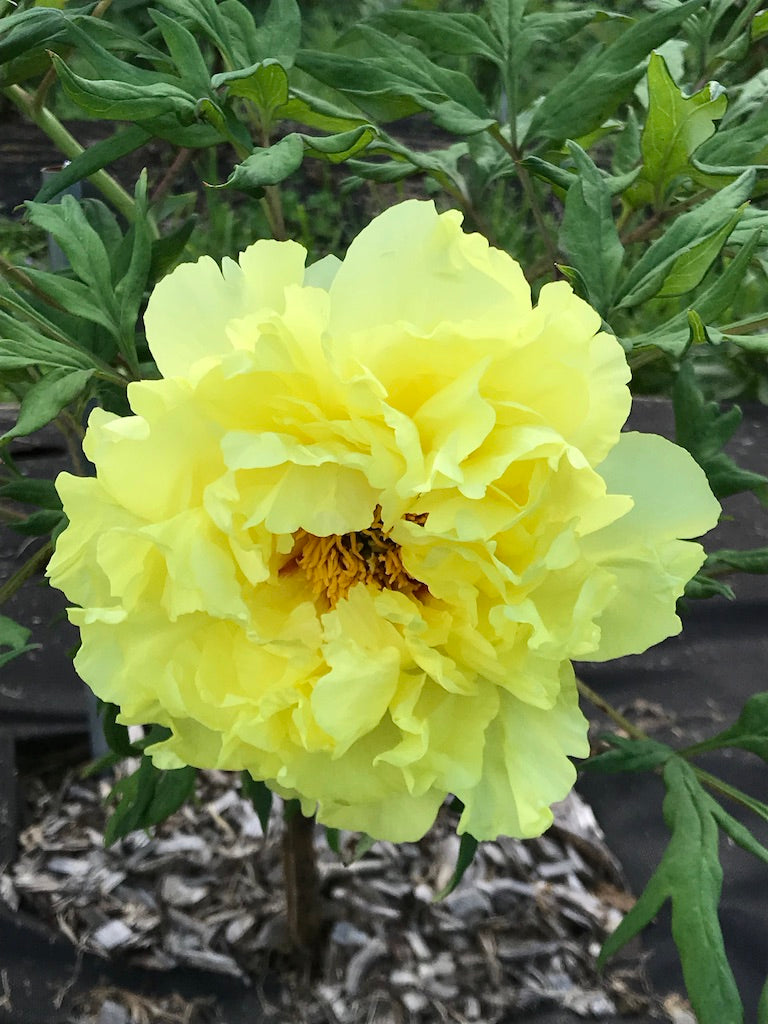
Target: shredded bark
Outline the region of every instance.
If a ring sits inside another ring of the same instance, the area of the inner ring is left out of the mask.
[[[19,859],[0,874],[0,900],[36,914],[79,946],[106,958],[163,971],[179,964],[231,976],[255,987],[268,971],[279,974],[279,995],[261,995],[265,1019],[349,1024],[372,1020],[382,1024],[432,1024],[439,1021],[492,1023],[559,1006],[591,1020],[647,1010],[651,1002],[638,957],[599,974],[594,963],[605,935],[614,929],[633,901],[589,807],[574,793],[556,808],[556,826],[542,837],[524,842],[508,839],[482,844],[458,888],[440,903],[433,900],[453,875],[459,846],[453,814],[445,807],[432,831],[416,844],[360,843],[360,836],[340,834],[341,858],[331,850],[320,827],[315,840],[325,917],[319,970],[312,979],[290,957],[282,873],[280,801],[276,800],[267,837],[235,777],[211,770],[200,774],[196,800],[151,831],[135,833],[104,849],[105,800],[115,778],[84,779],[69,777],[56,789],[36,778],[26,780],[29,824],[21,834]],[[89,992],[72,1024],[122,1024],[162,1022],[192,1024],[222,1021],[210,1000],[150,999],[111,988]]]

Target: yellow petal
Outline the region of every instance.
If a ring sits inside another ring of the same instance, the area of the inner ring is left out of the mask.
[[[196,262],[179,266],[155,287],[145,313],[145,326],[148,345],[163,377],[186,376],[197,361],[210,356],[220,356],[232,350],[226,329],[227,323],[263,308],[280,312],[284,307],[284,289],[291,284],[300,284],[304,276],[305,249],[296,243],[261,240],[241,253],[239,264],[226,258],[221,270],[211,257],[205,256]]]

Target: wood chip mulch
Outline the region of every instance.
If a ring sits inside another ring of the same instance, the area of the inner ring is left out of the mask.
[[[319,974],[312,979],[289,965],[281,857],[281,812],[277,799],[266,838],[251,803],[242,796],[236,777],[212,770],[200,773],[196,799],[149,833],[136,832],[105,850],[102,838],[107,812],[104,802],[115,777],[85,779],[70,775],[56,788],[37,778],[26,779],[29,824],[21,834],[19,859],[0,873],[0,899],[49,923],[77,946],[109,959],[161,971],[180,965],[237,978],[261,992],[259,979],[278,972],[279,986],[262,1000],[265,1020],[288,1024],[405,1024],[495,1022],[525,1018],[539,1009],[562,1007],[585,1019],[608,1019],[653,1009],[638,956],[598,973],[595,962],[602,942],[633,903],[590,808],[574,793],[556,808],[556,825],[543,837],[523,842],[506,838],[481,845],[460,886],[441,903],[433,900],[454,872],[459,842],[453,831],[456,819],[445,808],[432,831],[417,844],[375,843],[356,860],[360,837],[341,833],[341,858],[330,849],[319,827],[316,842],[328,927]],[[72,1024],[206,1024],[223,1020],[210,1000],[151,1000],[114,989],[94,991],[81,1004]]]

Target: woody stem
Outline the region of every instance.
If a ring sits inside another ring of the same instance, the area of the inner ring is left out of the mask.
[[[285,805],[285,825],[283,837],[283,859],[289,936],[294,950],[312,960],[316,959],[319,952],[319,940],[322,921],[319,878],[314,846],[315,820],[302,814],[298,800],[290,800]]]

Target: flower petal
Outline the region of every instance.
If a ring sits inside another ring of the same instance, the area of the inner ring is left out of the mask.
[[[263,308],[280,312],[284,307],[284,292],[287,285],[303,283],[306,251],[297,243],[259,240],[243,252],[238,263],[226,258],[221,269],[211,257],[205,256],[195,262],[179,266],[155,287],[145,312],[145,326],[148,345],[163,377],[185,376],[200,359],[225,355],[231,348],[226,329],[227,323]]]

